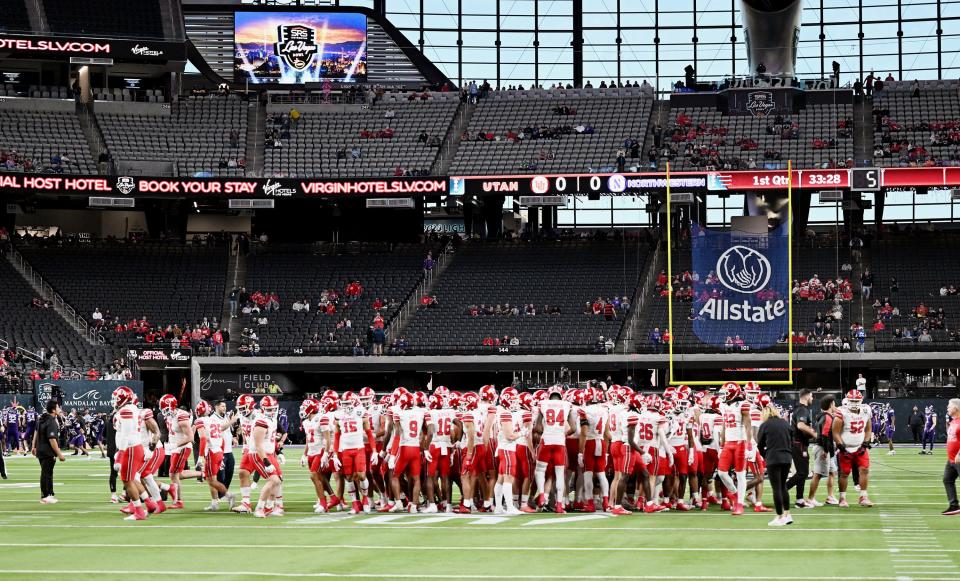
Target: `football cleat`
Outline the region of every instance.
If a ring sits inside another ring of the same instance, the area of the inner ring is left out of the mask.
[[[454,513],[461,514],[471,514],[471,509],[462,504],[459,504],[453,511]]]
[[[283,516],[285,513],[284,508],[281,506],[277,506],[270,514],[270,516],[278,516],[276,517]]]
[[[700,510],[703,511],[707,511],[709,506],[709,503],[707,499],[702,499],[700,505]]]
[[[114,493],[115,494],[111,494],[110,503],[114,503],[115,504],[119,502],[119,500],[116,494]]]
[[[648,503],[643,506],[643,513],[653,513],[660,512],[661,508],[657,505],[652,503]]]
[[[835,498],[837,497],[829,496],[825,499],[825,504],[828,505],[838,505],[839,501]]]
[[[505,512],[507,515],[514,516],[518,515],[523,514],[514,504],[511,503],[507,505]]]
[[[124,518],[124,520],[131,521],[141,521],[147,519],[147,514],[142,506],[136,509],[133,513],[128,516]]]
[[[744,514],[744,505],[740,503],[736,503],[734,506],[731,514],[734,516],[739,516]]]
[[[254,512],[254,516],[257,518],[266,518],[267,514],[264,509],[259,508]]]
[[[682,501],[678,501],[676,505],[676,509],[681,512],[686,512],[692,509],[691,508],[691,507],[686,504],[686,503]]]
[[[167,509],[165,502],[161,499],[162,500],[157,501],[157,509],[156,514],[160,514],[166,511]]]
[[[417,506],[414,502],[410,502],[408,506],[408,512],[412,514],[416,514],[418,511]]]
[[[351,505],[351,509],[348,513],[352,515],[356,515],[362,512],[362,506],[360,502],[356,500],[354,500]]]
[[[432,503],[430,503],[421,511],[424,513],[429,514],[433,514],[438,513],[438,509],[436,504]]]
[[[867,508],[872,507],[874,506],[872,502],[870,501],[868,497],[864,496],[859,499],[859,506]]]
[[[202,510],[209,512],[215,512],[219,510],[219,503],[213,504],[215,503],[211,503],[211,504],[207,506]]]
[[[596,512],[596,506],[594,500],[590,500],[583,505],[581,510],[588,513],[592,513]]]
[[[322,514],[326,513],[326,509],[321,505],[316,505],[314,508],[314,514]]]
[[[621,516],[631,515],[633,513],[630,511],[625,509],[621,506],[616,506],[611,510],[611,514]]]
[[[241,514],[248,514],[254,511],[253,510],[249,502],[242,502],[231,510],[236,513]]]
[[[773,509],[770,508],[763,505],[763,504],[758,502],[754,505],[753,510],[757,513],[772,512]]]
[[[167,508],[172,509],[182,509],[184,508],[184,504],[182,500],[178,500]]]
[[[148,513],[155,513],[158,507],[157,504],[153,500],[148,498],[144,503],[144,507],[145,506]]]
[[[555,506],[555,514],[566,514],[566,510],[561,502],[557,502]]]
[[[847,508],[850,506],[845,498],[841,498],[839,501],[838,506],[841,508]]]
[[[542,507],[545,506],[546,502],[546,497],[544,493],[540,493],[537,497],[537,502],[536,502],[538,507]]]
[[[394,503],[389,503],[377,509],[379,513],[383,513],[394,512],[394,507],[395,507]]]
[[[132,502],[130,502],[125,506],[120,509],[120,512],[124,514],[133,514],[134,510],[134,506]]]
[[[531,507],[527,504],[525,504],[520,510],[522,511],[521,512],[529,514],[538,512],[537,511],[537,509]]]

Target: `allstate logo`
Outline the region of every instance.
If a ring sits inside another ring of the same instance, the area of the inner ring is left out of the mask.
[[[627,184],[626,179],[623,175],[617,174],[613,174],[608,179],[608,188],[611,193],[621,193],[625,191]]]
[[[769,260],[761,253],[754,249],[738,245],[727,249],[719,258],[716,264],[717,276],[722,285],[733,291],[746,294],[753,294],[765,288],[771,277],[772,269]]]

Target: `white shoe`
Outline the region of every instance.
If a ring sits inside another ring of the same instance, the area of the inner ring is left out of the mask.
[[[410,514],[414,514],[418,513],[417,505],[414,502],[410,502],[408,506],[408,511]]]
[[[787,525],[793,524],[794,520],[793,522],[792,516],[787,515],[782,519],[784,524]]]
[[[46,497],[45,498],[41,500],[46,504],[55,504],[59,501],[58,500],[57,498],[51,495]]]
[[[854,488],[855,488],[856,491],[860,491],[861,489],[859,484],[856,484]]]
[[[236,496],[232,493],[227,493],[224,498],[227,500],[229,508],[233,509],[236,504]]]
[[[892,456],[896,455],[896,451],[895,450],[891,450],[887,452],[887,456]]]
[[[392,505],[388,512],[401,512],[404,510],[402,504],[398,501]]]
[[[773,527],[781,527],[786,525],[786,523],[782,517],[779,516],[768,522],[768,526]]]
[[[506,512],[503,507],[498,506],[494,508],[493,513],[495,514],[502,515]]]
[[[516,506],[511,503],[506,509],[506,514],[512,516],[525,514],[523,512],[519,510]]]
[[[438,510],[436,504],[432,503],[431,503],[421,511],[423,512],[421,513],[430,514],[434,514],[438,512]]]
[[[252,490],[256,490],[258,486],[258,483],[255,481],[254,480],[251,484],[250,489]]]
[[[314,508],[314,514],[322,514],[326,512],[324,508],[322,506],[316,505]]]
[[[111,494],[110,502],[115,504],[119,502],[117,495],[114,493],[115,494]]]
[[[824,504],[819,502],[814,499],[807,499],[805,502],[805,508],[813,508],[822,507],[823,505]]]
[[[219,510],[219,503],[211,503],[211,504],[205,507],[203,511],[214,512]]]
[[[449,504],[447,504],[444,510],[445,513],[448,514],[452,514],[453,512],[453,507]]]
[[[825,500],[825,504],[828,505],[835,506],[839,504],[839,500],[835,497],[831,496],[828,496]]]

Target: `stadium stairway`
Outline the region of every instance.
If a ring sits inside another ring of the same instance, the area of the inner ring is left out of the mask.
[[[430,271],[424,271],[420,282],[408,298],[402,305],[398,313],[389,324],[386,331],[388,339],[401,337],[404,330],[413,317],[423,296],[430,294],[445,270],[453,261],[454,256],[452,246],[449,242],[436,259],[434,268]]]
[[[468,126],[477,107],[477,105],[466,102],[461,102],[449,127],[439,153],[431,170],[431,175],[438,176],[447,175],[453,162],[453,160],[461,142],[461,136]]]
[[[78,314],[77,310],[68,303],[47,283],[24,257],[15,249],[11,246],[10,251],[4,254],[4,259],[9,262],[25,281],[32,287],[39,297],[53,301],[54,309],[68,324],[74,330],[91,346],[98,346],[104,343],[104,337],[94,329],[90,327],[84,318]]]
[[[266,107],[258,99],[248,100],[246,147],[247,174],[258,177],[263,177],[264,161],[264,141],[266,117]]]
[[[47,21],[42,4],[39,0],[25,0],[29,20],[32,31],[45,31],[50,30],[46,24]]]
[[[872,99],[868,101],[864,98],[863,102],[855,102],[854,105],[854,158],[858,166],[865,160],[872,166],[874,142],[872,108]]]
[[[91,108],[84,108],[78,112],[80,125],[86,139],[91,157],[97,164],[97,173],[102,173],[99,162],[99,157],[102,152],[108,151],[102,131]]]
[[[632,353],[639,342],[643,341],[645,334],[642,323],[647,301],[651,300],[658,273],[666,267],[665,260],[665,254],[661,252],[663,241],[658,241],[657,245],[653,252],[651,261],[640,282],[639,288],[628,319],[623,326],[616,344],[615,353]]]
[[[242,329],[243,325],[240,317],[231,318],[229,308],[229,296],[233,288],[241,286],[246,279],[247,263],[247,257],[241,252],[237,251],[235,255],[229,255],[223,307],[220,321],[229,321],[228,331],[231,339],[225,348],[225,355],[236,355],[239,350]]]

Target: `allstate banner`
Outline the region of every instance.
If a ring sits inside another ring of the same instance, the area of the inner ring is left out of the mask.
[[[66,380],[62,381],[35,381],[34,391],[37,409],[44,409],[48,401],[59,393],[61,398],[60,404],[66,414],[72,409],[82,410],[87,408],[92,412],[97,413],[102,412],[107,413],[112,410],[112,393],[118,387],[124,385],[131,388],[138,398],[143,399],[143,383],[138,381],[100,380],[96,381],[78,380]]]
[[[693,330],[703,343],[732,350],[760,349],[774,345],[788,333],[789,263],[788,224],[784,224],[767,234],[749,234],[732,231],[713,231],[694,223],[693,228],[693,279]]]

